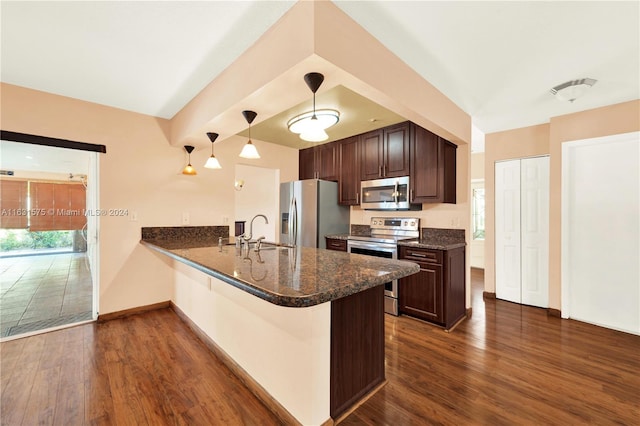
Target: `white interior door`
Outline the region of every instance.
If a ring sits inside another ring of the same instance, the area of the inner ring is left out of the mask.
[[[496,279],[496,297],[505,300],[521,303],[521,293],[520,222],[520,160],[515,160],[495,163],[495,257]]]
[[[549,157],[536,157],[521,160],[520,188],[521,208],[521,228],[520,232],[521,240],[521,303],[528,305],[540,307],[548,307],[549,290],[548,281],[549,213]]]
[[[634,133],[563,143],[562,246],[562,316],[640,335],[640,134]]]

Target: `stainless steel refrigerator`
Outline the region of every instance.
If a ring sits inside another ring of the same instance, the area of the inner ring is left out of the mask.
[[[330,234],[341,234],[349,232],[349,219],[350,210],[348,206],[338,205],[338,183],[315,179],[304,180],[284,183],[280,184],[280,243],[306,247],[326,248],[325,235]]]

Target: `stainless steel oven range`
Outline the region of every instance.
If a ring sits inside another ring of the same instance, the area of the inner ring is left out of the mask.
[[[397,244],[399,240],[416,239],[419,237],[419,218],[404,218],[372,217],[370,222],[371,236],[349,236],[347,243],[347,250],[351,253],[368,255],[392,259],[397,259],[397,255],[398,251]],[[398,282],[395,280],[385,284],[385,312],[394,315],[398,315]]]

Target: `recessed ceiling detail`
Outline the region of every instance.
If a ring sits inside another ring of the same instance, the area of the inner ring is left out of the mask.
[[[401,122],[407,120],[399,115],[352,91],[342,85],[338,85],[316,96],[317,109],[331,109],[340,110],[340,124],[327,129],[328,139],[322,143],[334,141]],[[310,101],[305,101],[266,120],[252,127],[252,136],[256,139],[274,143],[298,149],[314,146],[319,144],[301,140],[298,135],[289,131],[287,125],[291,117],[308,112],[311,105]],[[243,131],[239,135],[248,138],[248,131]],[[371,117],[376,117],[376,121],[371,122]]]

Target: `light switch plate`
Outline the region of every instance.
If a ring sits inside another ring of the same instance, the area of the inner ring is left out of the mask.
[[[190,217],[189,212],[183,212],[182,215],[182,225],[189,225],[190,221]]]

